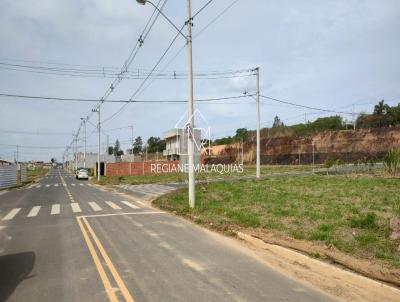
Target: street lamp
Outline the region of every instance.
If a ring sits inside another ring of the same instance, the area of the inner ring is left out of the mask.
[[[187,0],[187,20],[184,25],[187,25],[187,36],[185,36],[177,26],[154,4],[150,1],[146,0],[136,0],[138,4],[144,5],[148,3],[154,7],[178,32],[182,36],[184,37],[187,43],[188,67],[188,92],[189,90],[188,99],[188,114],[189,118],[187,128],[189,128],[188,143],[188,151],[189,173],[188,189],[189,193],[189,206],[194,209],[195,203],[195,185],[194,162],[194,138],[193,131],[194,127],[193,104],[193,74],[192,51],[192,25],[191,4],[191,0]]]

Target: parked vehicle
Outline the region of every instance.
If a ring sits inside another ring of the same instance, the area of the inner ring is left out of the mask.
[[[88,169],[84,168],[78,168],[76,171],[76,179],[81,180],[79,179],[84,179],[88,180],[89,176]]]

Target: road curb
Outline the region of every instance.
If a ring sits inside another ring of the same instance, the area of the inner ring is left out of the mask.
[[[323,278],[328,279],[334,282],[338,281],[338,286],[343,286],[344,284],[339,280],[346,280],[347,284],[345,286],[348,288],[356,288],[367,293],[366,296],[370,297],[372,301],[393,301],[393,295],[400,299],[400,289],[394,287],[381,282],[356,273],[308,256],[297,251],[274,244],[267,243],[260,239],[248,234],[239,231],[235,231],[238,238],[254,246],[269,252],[280,258],[284,262],[288,265],[296,265],[296,269],[299,268],[307,271],[308,275],[323,275]],[[375,293],[383,290],[381,289],[388,290],[388,296],[384,295],[378,298]],[[315,286],[321,288],[321,285],[306,278],[305,280],[311,283]],[[280,264],[278,269],[284,269]],[[300,273],[293,272],[295,276]],[[367,294],[371,290],[371,295]],[[325,276],[323,272],[327,272]],[[346,300],[351,297],[347,297]]]

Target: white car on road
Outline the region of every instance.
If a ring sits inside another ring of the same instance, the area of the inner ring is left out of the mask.
[[[87,180],[89,178],[88,169],[84,168],[78,168],[76,171],[76,179],[80,180],[81,179],[85,179]]]

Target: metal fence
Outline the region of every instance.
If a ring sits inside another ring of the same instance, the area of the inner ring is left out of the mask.
[[[0,166],[0,189],[1,189],[17,185],[17,165],[8,165],[4,166]]]
[[[27,166],[23,165],[21,165],[19,166],[20,174],[20,181],[22,182],[26,182],[28,179],[27,170]]]

